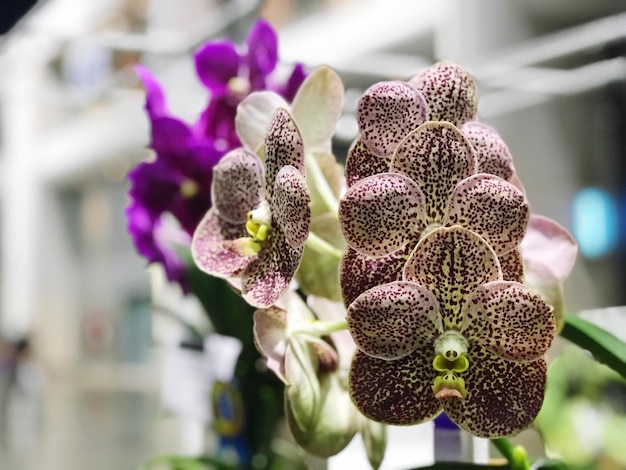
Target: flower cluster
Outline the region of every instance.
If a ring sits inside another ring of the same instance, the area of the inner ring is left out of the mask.
[[[137,72],[146,90],[147,96],[145,107],[151,124],[151,147],[157,157],[152,161],[140,163],[129,175],[131,186],[129,193],[131,201],[126,211],[128,228],[138,252],[150,262],[162,264],[169,280],[180,284],[183,290],[187,290],[184,262],[176,251],[175,246],[188,247],[196,227],[211,205],[211,185],[213,168],[224,154],[240,145],[235,129],[234,117],[239,103],[250,93],[256,90],[273,90],[288,99],[292,98],[306,76],[302,65],[296,65],[286,82],[278,82],[274,72],[278,63],[276,34],[267,21],[259,20],[249,32],[246,48],[240,49],[230,41],[211,41],[200,48],[195,55],[195,64],[198,77],[208,90],[210,101],[195,124],[190,125],[170,113],[162,86],[146,68],[138,65]],[[178,226],[173,226],[168,215],[175,220]]]

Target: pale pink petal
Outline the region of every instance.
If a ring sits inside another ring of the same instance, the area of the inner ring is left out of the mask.
[[[523,283],[524,279],[524,270],[522,258],[519,247],[502,255],[497,255],[502,269],[503,280],[508,281],[513,281]]]
[[[265,149],[266,189],[267,199],[271,201],[274,188],[274,184],[277,174],[283,166],[290,165],[294,167],[303,174],[305,173],[304,158],[304,149],[301,135],[293,119],[285,109],[279,108],[274,114],[267,134],[265,138]]]
[[[287,240],[292,247],[297,248],[302,247],[306,241],[309,233],[309,228],[311,220],[311,211],[309,206],[310,200],[306,183],[304,176],[295,168],[291,166],[284,166],[279,172],[276,178],[273,200],[272,209],[273,220],[283,232]]]
[[[283,382],[288,383],[285,376],[284,363],[288,340],[286,332],[287,326],[287,313],[282,309],[275,307],[271,307],[263,310],[257,310],[254,314],[254,329],[253,329],[255,344],[257,348],[266,359],[266,366],[275,373]]]
[[[521,283],[497,281],[480,286],[471,296],[464,310],[464,320],[460,331],[468,341],[486,348],[495,354],[505,359],[520,361],[534,360],[545,354],[555,336],[555,321],[552,308],[538,296],[534,295]]]
[[[462,376],[468,393],[464,400],[450,400],[442,403],[447,415],[463,429],[478,437],[491,438],[514,436],[531,425],[539,412],[544,398],[546,379],[546,364],[544,358],[527,364],[504,360],[484,349],[482,350],[471,350],[468,356],[470,367]]]
[[[511,184],[496,176],[485,174],[478,174],[461,181],[453,192],[448,205],[448,218],[445,225],[460,225],[475,232],[484,238],[498,254],[504,254],[518,246],[525,234],[529,215],[529,208],[524,193]]]
[[[393,425],[410,425],[422,423],[435,417],[441,410],[441,405],[434,395],[431,388],[437,373],[432,366],[433,348],[429,344],[400,359],[391,361],[371,357],[358,350],[353,358],[349,379],[350,393],[354,403],[364,416],[376,421]]]
[[[478,107],[478,99],[475,81],[467,71],[458,65],[451,62],[446,61],[437,63],[410,79],[409,83],[416,87],[424,96],[429,107],[429,114],[428,119],[432,121],[448,121],[457,126],[476,118]]]
[[[345,165],[346,185],[349,187],[358,181],[368,176],[376,174],[388,172],[391,162],[391,156],[377,156],[365,145],[362,139],[358,138],[349,149]]]
[[[427,216],[430,221],[441,222],[446,212],[448,199],[455,187],[459,182],[475,173],[476,167],[476,159],[471,145],[455,126],[445,122],[427,122],[411,133],[403,140],[397,148],[389,171],[403,174],[414,180],[418,185],[426,198]]]
[[[191,252],[194,260],[200,269],[212,275],[219,277],[229,277],[237,274],[254,259],[254,255],[242,255],[233,245],[233,241],[247,235],[244,225],[231,224],[222,219],[217,213],[216,209],[212,208],[197,226],[192,239]]]
[[[467,300],[477,287],[491,281],[501,280],[501,270],[496,254],[486,241],[476,234],[459,226],[448,228],[441,228],[432,232],[420,241],[411,255],[404,268],[404,280],[418,283],[433,292],[439,303],[445,328],[459,328],[462,323],[462,309]]]
[[[459,129],[468,139],[476,151],[478,167],[478,172],[492,174],[500,177],[508,181],[513,175],[515,171],[512,156],[507,146],[496,131],[491,127],[477,121],[464,123]]]
[[[213,169],[212,194],[212,201],[221,218],[231,223],[238,224],[246,223],[248,212],[258,207],[263,195],[264,186],[263,165],[257,156],[242,148],[238,148],[226,154]]]
[[[419,347],[432,345],[439,334],[443,333],[438,303],[431,292],[418,284],[401,281],[377,286],[363,293],[349,306],[347,318],[349,329],[358,348],[370,356],[390,360],[398,359],[409,354]]]
[[[428,111],[428,107],[422,94],[410,84],[400,81],[383,81],[375,84],[366,90],[358,102],[357,117],[361,138],[373,153],[383,156],[390,155],[394,152],[401,140],[410,132],[426,121]]]
[[[239,138],[243,145],[256,152],[264,143],[265,136],[269,128],[274,112],[279,108],[287,109],[289,105],[281,96],[273,92],[264,90],[251,93],[238,105],[235,120],[235,127]]]
[[[424,226],[424,199],[419,187],[411,180],[403,175],[392,173],[383,173],[362,179],[349,188],[339,204],[339,219],[347,244],[359,252],[372,256],[380,256],[389,254],[403,247],[412,240],[416,240]]]

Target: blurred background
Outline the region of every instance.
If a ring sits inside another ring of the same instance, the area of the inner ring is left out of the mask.
[[[208,38],[225,37],[241,42],[255,19],[263,15],[277,28],[282,61],[332,65],[342,76],[347,90],[344,116],[340,120],[334,145],[338,156],[343,156],[356,133],[354,113],[360,93],[375,81],[393,78],[406,79],[437,60],[452,59],[470,70],[480,87],[479,119],[495,127],[509,146],[534,211],[557,220],[574,234],[582,253],[565,288],[568,311],[626,305],[626,0],[277,0],[42,0],[1,7],[0,81],[0,469],[133,469],[155,454],[186,451],[199,434],[180,420],[162,413],[161,398],[164,352],[181,327],[167,317],[153,312],[153,304],[182,311],[190,323],[206,328],[196,306],[181,301],[180,293],[164,286],[161,272],[147,270],[126,232],[127,171],[148,156],[149,123],[143,111],[144,92],[132,67],[144,63],[162,82],[174,113],[192,121],[206,104],[206,93],[195,76],[191,53]],[[619,309],[609,316],[588,316],[622,337],[626,336],[625,314]]]

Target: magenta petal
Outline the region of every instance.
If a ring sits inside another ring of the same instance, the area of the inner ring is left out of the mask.
[[[421,346],[432,346],[437,336],[443,332],[438,303],[431,292],[418,284],[401,281],[377,286],[361,294],[349,307],[347,313],[348,327],[358,348],[370,356],[388,360],[394,360],[406,356]]]
[[[497,281],[480,286],[471,296],[464,311],[464,321],[461,332],[468,341],[478,344],[505,359],[520,361],[534,360],[544,355],[554,339],[556,325],[552,308],[538,296],[531,294],[525,286],[519,283]]]
[[[351,366],[349,379],[350,393],[354,403],[363,415],[373,420],[393,425],[410,425],[422,423],[435,417],[441,410],[441,405],[434,395],[431,388],[437,373],[432,366],[433,348],[429,344],[400,359],[391,361],[370,357],[361,351],[357,350]]]
[[[446,122],[427,122],[411,133],[400,143],[394,155],[390,171],[403,174],[414,180],[418,185],[426,198],[427,216],[433,222],[441,222],[447,210],[448,199],[455,187],[459,182],[475,173],[476,167],[476,159],[471,145],[456,127]]]
[[[483,237],[499,255],[510,251],[519,245],[526,231],[529,214],[529,209],[524,193],[511,184],[496,176],[485,174],[477,174],[465,179],[458,184],[450,198],[448,206],[448,219],[446,225],[460,225],[473,231]]]
[[[265,77],[276,68],[278,60],[277,36],[273,28],[266,20],[260,19],[255,24],[250,31],[247,38],[249,75],[253,90],[257,90],[263,88],[265,84]]]
[[[169,114],[166,103],[164,93],[160,84],[148,69],[140,65],[135,66],[135,70],[143,84],[146,91],[146,101],[145,108],[151,120],[153,120],[159,117],[164,117]]]
[[[238,72],[240,63],[240,58],[233,43],[229,41],[214,41],[206,44],[195,53],[194,57],[197,75],[203,84],[215,94],[220,94],[224,93],[228,85],[229,80],[238,76]]]
[[[191,129],[182,121],[178,119],[169,117],[161,117],[152,121],[151,132],[151,146],[159,156],[165,160],[176,165],[178,159],[184,158],[186,156],[188,140],[192,137]]]
[[[387,81],[377,83],[366,90],[358,102],[357,116],[361,138],[366,145],[377,155],[386,156],[392,154],[404,136],[426,121],[428,107],[422,94],[409,84],[401,81]]]
[[[377,156],[367,147],[360,137],[350,147],[346,161],[345,169],[346,184],[348,188],[358,181],[368,176],[388,172],[391,162],[391,156]]]
[[[232,247],[232,241],[247,235],[243,225],[230,224],[219,217],[213,207],[199,224],[194,233],[191,245],[192,256],[198,267],[209,274],[219,277],[229,277],[237,275],[255,257],[242,255]]]
[[[513,158],[507,146],[496,131],[492,128],[482,123],[475,121],[464,123],[459,129],[468,139],[476,151],[478,166],[478,172],[492,174],[500,177],[508,181],[513,175],[515,171],[513,164]]]
[[[249,211],[256,209],[262,199],[264,183],[262,163],[256,155],[242,148],[238,148],[225,155],[213,169],[212,198],[214,205],[222,219],[234,224],[242,224],[246,222]]]
[[[339,204],[339,219],[346,242],[354,249],[369,256],[384,256],[403,247],[412,240],[417,240],[424,227],[424,199],[419,187],[411,180],[403,175],[392,173],[383,173],[363,179],[349,188]]]
[[[287,240],[292,247],[297,248],[302,247],[308,238],[311,219],[310,199],[305,178],[297,169],[291,166],[284,166],[279,172],[276,178],[272,208],[273,218],[284,234]]]

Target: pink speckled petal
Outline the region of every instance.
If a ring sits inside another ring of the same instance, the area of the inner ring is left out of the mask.
[[[308,238],[310,224],[311,220],[310,199],[305,178],[295,167],[289,165],[282,167],[276,178],[272,208],[272,212],[274,221],[282,231],[290,245],[295,248],[302,247]]]
[[[521,283],[497,281],[480,286],[472,295],[464,311],[464,321],[461,330],[464,337],[475,344],[479,344],[502,358],[517,361],[526,361],[538,359],[545,353],[551,344],[555,334],[555,321],[552,308],[538,296],[534,295]]]
[[[496,254],[486,241],[476,234],[459,226],[448,228],[441,228],[432,232],[418,243],[405,266],[403,275],[405,280],[415,282],[432,291],[439,302],[445,328],[459,328],[462,323],[462,307],[477,287],[490,281],[501,280],[501,270]]]
[[[288,108],[288,103],[279,95],[273,92],[264,90],[251,93],[237,106],[235,121],[235,126],[237,135],[242,143],[250,149],[255,152],[263,145],[266,134],[269,128],[274,112],[279,108]]]
[[[424,199],[419,187],[411,180],[403,175],[392,173],[383,173],[360,180],[349,189],[341,200],[339,206],[339,219],[347,244],[359,252],[372,256],[383,256],[401,248],[411,241],[417,239],[424,226]]]
[[[238,274],[255,256],[243,256],[233,248],[232,241],[247,235],[244,225],[231,224],[219,217],[215,208],[212,208],[197,226],[192,239],[191,252],[194,260],[200,269],[212,275],[219,277],[229,277]]]
[[[290,165],[294,167],[303,174],[305,174],[303,141],[295,122],[285,109],[279,107],[274,114],[268,131],[265,138],[266,191],[267,197],[271,202],[274,185],[277,174],[283,166]]]
[[[459,129],[468,139],[476,151],[478,167],[478,172],[492,174],[500,177],[508,181],[513,175],[515,171],[512,156],[507,146],[496,131],[491,127],[476,121],[464,123]]]
[[[389,360],[400,359],[422,346],[432,345],[437,337],[443,330],[437,301],[431,292],[418,284],[402,281],[398,281],[374,287],[360,295],[349,307],[347,313],[348,327],[358,348],[370,356]]]
[[[454,188],[459,182],[475,173],[476,167],[476,159],[471,145],[455,126],[445,122],[427,122],[411,133],[400,143],[394,155],[390,171],[404,174],[416,182],[426,198],[427,216],[430,221],[441,222],[446,211],[448,199]]]
[[[410,79],[409,83],[416,87],[424,96],[429,106],[429,114],[428,119],[434,121],[448,121],[457,126],[476,118],[478,107],[478,99],[475,81],[469,73],[457,64],[445,61],[437,63]]]
[[[410,84],[400,81],[383,81],[375,84],[366,90],[358,102],[357,117],[361,138],[371,151],[378,155],[385,156],[393,153],[404,136],[425,122],[428,114],[428,106],[422,94]]]
[[[524,270],[522,258],[519,247],[502,255],[497,255],[502,269],[503,280],[508,281],[513,281],[523,283],[524,277]]]
[[[432,366],[433,356],[433,346],[429,345],[418,349],[401,359],[390,361],[371,357],[358,350],[353,358],[349,378],[350,393],[357,408],[367,417],[373,420],[393,425],[410,425],[422,423],[435,417],[441,410],[441,405],[434,395],[431,388],[437,373]]]
[[[254,314],[254,327],[253,331],[254,335],[255,345],[266,359],[266,366],[275,373],[283,382],[287,382],[285,375],[284,365],[285,355],[287,347],[287,312],[280,308],[274,306],[263,310],[257,310]]]
[[[266,308],[274,304],[287,289],[302,259],[303,248],[293,248],[287,241],[283,233],[277,227],[271,231],[269,239],[262,247],[258,255],[246,268],[242,273],[242,293],[244,298],[249,304],[261,308]]]
[[[546,379],[546,363],[543,358],[529,363],[521,363],[504,360],[484,349],[475,351],[471,350],[469,356],[469,369],[462,374],[468,394],[464,400],[450,400],[443,403],[445,413],[463,429],[478,437],[487,438],[495,438],[515,435],[532,424],[540,409],[544,398]]]
[[[252,153],[242,148],[238,148],[226,154],[213,169],[212,194],[212,201],[221,218],[231,223],[238,224],[246,223],[248,212],[258,207],[262,199],[264,187],[263,166],[258,157]]]
[[[567,278],[573,268],[576,258],[578,249],[575,241],[568,231],[552,219],[532,214],[530,218],[526,235],[522,241],[520,247],[526,270],[532,272],[534,276],[549,281],[562,282]]]
[[[368,148],[359,137],[352,145],[349,150],[345,166],[346,184],[348,188],[358,181],[368,176],[376,174],[388,172],[391,162],[391,156],[377,156]]]
[[[477,174],[466,179],[459,183],[450,198],[448,206],[448,218],[445,225],[460,225],[475,232],[484,238],[498,254],[503,254],[517,247],[522,240],[526,231],[529,214],[529,209],[524,193],[511,184],[496,176],[485,174]]]

